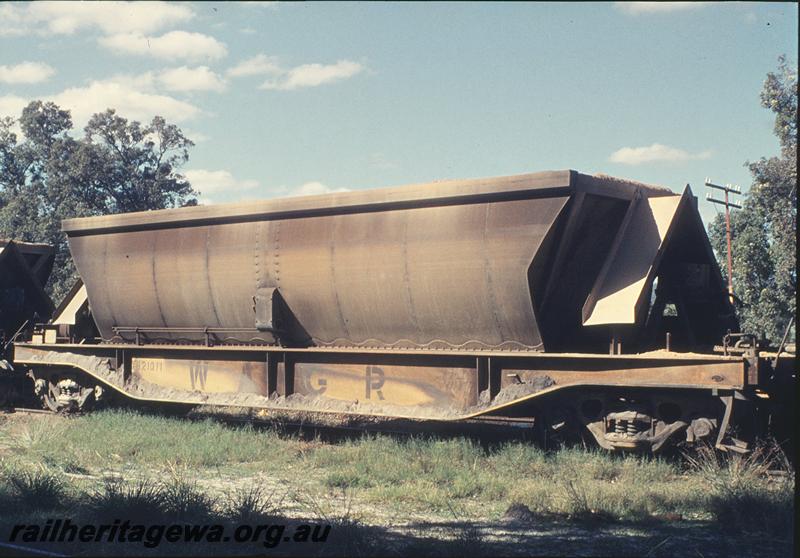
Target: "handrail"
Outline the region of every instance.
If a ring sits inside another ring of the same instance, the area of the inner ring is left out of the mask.
[[[27,319],[20,327],[11,337],[7,343],[3,346],[3,352],[5,352],[8,348],[16,339],[23,330],[27,327],[30,322],[30,319]]]

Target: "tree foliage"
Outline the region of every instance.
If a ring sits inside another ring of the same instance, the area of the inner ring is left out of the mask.
[[[188,149],[194,145],[178,128],[157,116],[147,125],[120,117],[112,108],[94,115],[84,129],[84,136],[77,139],[70,134],[73,127],[70,113],[51,102],[34,101],[24,108],[18,121],[10,117],[0,118],[0,237],[53,244],[56,249],[56,263],[47,289],[57,302],[77,278],[60,224],[66,218],[193,205],[197,203],[194,190],[179,170],[188,160]],[[18,138],[15,127],[18,122],[23,138]]]
[[[796,294],[797,132],[797,70],[790,67],[785,58],[780,57],[778,71],[768,74],[761,93],[761,104],[775,114],[774,132],[780,143],[780,155],[745,163],[753,177],[752,186],[747,194],[741,211],[734,211],[731,217],[734,293],[741,301],[739,312],[743,331],[752,332],[776,341],[780,339],[787,324],[796,311]],[[719,214],[709,228],[710,238],[720,261],[725,262],[726,246],[724,215]]]

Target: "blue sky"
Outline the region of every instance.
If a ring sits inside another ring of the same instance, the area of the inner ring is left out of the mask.
[[[466,178],[570,168],[662,184],[679,192],[687,182],[704,199],[704,177],[748,187],[750,178],[743,162],[778,153],[770,113],[759,106],[759,93],[767,71],[775,69],[781,53],[797,64],[797,3],[468,3],[179,3],[0,3],[0,115],[16,116],[30,99],[50,99],[71,110],[79,127],[94,113],[114,106],[122,116],[146,121],[156,113],[179,125],[196,143],[185,171],[207,203],[394,185],[448,178]],[[708,219],[716,209],[703,200],[700,209]]]

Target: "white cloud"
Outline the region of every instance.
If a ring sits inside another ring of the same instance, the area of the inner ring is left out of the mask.
[[[117,74],[107,78],[97,81],[115,83],[127,88],[138,91],[154,93],[156,88],[156,77],[153,72],[149,71],[141,74]]]
[[[629,165],[637,165],[655,162],[678,162],[692,160],[703,160],[711,158],[711,151],[707,150],[696,153],[690,153],[681,149],[657,143],[651,145],[643,147],[624,147],[616,151],[610,155],[609,160],[611,162]]]
[[[259,54],[241,62],[227,71],[227,75],[231,77],[243,77],[256,75],[275,74],[281,74],[285,71],[280,68],[275,57],[270,57],[263,54]]]
[[[680,11],[686,11],[701,8],[711,3],[709,2],[678,2],[666,1],[662,2],[656,1],[628,2],[614,2],[615,8],[624,13],[634,15],[660,13],[666,13]]]
[[[224,81],[221,77],[206,66],[201,66],[193,68],[184,66],[165,70],[159,73],[158,78],[163,87],[169,91],[213,91],[220,92],[224,90],[226,86]]]
[[[110,108],[116,109],[118,114],[128,119],[148,121],[155,115],[159,115],[172,122],[182,122],[198,116],[201,112],[199,108],[191,104],[166,95],[158,94],[143,90],[132,89],[124,79],[118,80],[111,79],[91,82],[86,86],[67,89],[49,98],[63,108],[71,110],[74,124],[78,127],[86,123],[92,115]]]
[[[270,77],[259,87],[263,89],[290,90],[306,87],[313,87],[349,78],[364,70],[364,65],[348,60],[341,60],[333,64],[326,65],[315,63],[302,65],[287,69],[281,66],[276,57],[271,57],[264,54],[259,54],[241,62],[227,71],[227,76],[235,78],[262,75],[266,75]]]
[[[263,89],[291,90],[306,87],[313,87],[351,77],[365,69],[359,63],[347,60],[341,60],[333,64],[326,65],[318,64],[305,64],[291,69],[279,78],[265,81],[260,87]]]
[[[214,60],[221,59],[227,55],[227,49],[225,44],[210,36],[199,33],[183,31],[171,31],[160,36],[146,36],[140,33],[131,33],[117,34],[97,39],[100,44],[120,54],[147,55],[162,59],[172,60],[181,59],[191,61]]]
[[[126,118],[142,121],[149,121],[154,115],[161,115],[169,121],[178,122],[189,120],[201,114],[202,110],[191,104],[153,91],[153,77],[152,72],[135,76],[127,75],[115,76],[109,79],[92,81],[85,86],[73,87],[52,95],[37,95],[36,98],[54,102],[64,109],[70,110],[75,128],[80,129],[93,114],[104,111],[108,108],[115,108],[118,114]],[[25,98],[12,95],[0,96],[0,115],[18,118],[22,110],[33,98]]]
[[[156,91],[157,78],[151,71],[143,74],[133,75],[123,74],[100,80],[94,80],[82,86],[68,88],[55,94],[38,94],[34,97],[28,98],[12,95],[0,96],[0,117],[5,116],[19,117],[23,108],[31,101],[35,99],[54,102],[62,108],[70,111],[75,131],[81,130],[92,116],[109,108],[115,109],[119,115],[127,119],[148,122],[156,115],[162,116],[169,122],[185,122],[202,114],[201,109],[194,105]]]
[[[184,127],[183,132],[186,137],[196,144],[203,143],[208,141],[212,138],[209,135],[192,129],[185,129]]]
[[[234,199],[242,196],[243,193],[254,189],[259,186],[259,182],[251,179],[243,180],[237,180],[228,170],[218,170],[195,169],[188,170],[184,173],[194,189],[200,193],[201,202],[206,203],[213,203],[217,195],[222,194],[228,199]]]
[[[16,134],[18,139],[22,137],[22,130],[19,122],[19,118],[24,108],[29,102],[27,99],[13,95],[7,95],[3,96],[0,96],[0,118],[11,117],[15,120],[10,129],[12,133]]]
[[[5,2],[0,7],[0,20],[3,24],[0,28],[0,35],[49,34],[73,34],[79,31],[95,29],[107,34],[140,32],[145,33],[152,32],[193,19],[194,13],[190,6],[182,3],[146,2],[79,2],[43,1],[26,4]]]
[[[0,82],[11,84],[27,84],[38,83],[48,80],[56,71],[50,66],[44,63],[36,62],[26,62],[28,61],[12,66],[0,65]]]
[[[312,182],[307,182],[289,191],[286,197],[297,196],[303,196],[336,193],[350,191],[346,188],[334,188],[318,181],[310,181]]]
[[[0,97],[0,118],[7,117],[11,117],[17,120],[21,115],[21,113],[24,108],[28,104],[29,100],[15,95],[5,95]]]

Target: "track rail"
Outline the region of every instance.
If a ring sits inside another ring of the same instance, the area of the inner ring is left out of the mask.
[[[31,408],[21,407],[9,407],[0,409],[0,413],[5,414],[31,414],[54,415],[59,415],[61,414],[50,410],[42,409]]]

